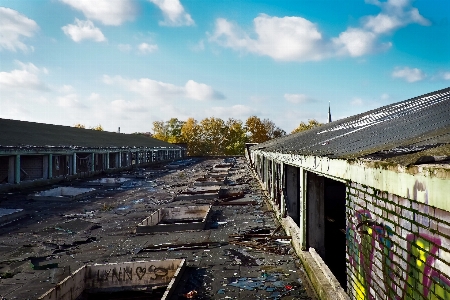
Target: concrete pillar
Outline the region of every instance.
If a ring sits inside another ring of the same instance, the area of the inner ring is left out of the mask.
[[[52,154],[49,154],[48,157],[48,177],[46,178],[50,179],[54,176],[52,174],[53,166],[53,158]]]
[[[9,158],[8,175],[8,183],[13,184],[14,184],[15,175],[15,158],[14,156],[10,156]]]
[[[94,172],[95,170],[95,153],[92,153],[91,156],[91,169],[90,171]]]
[[[48,155],[44,155],[43,158],[43,168],[42,177],[43,179],[47,179],[48,177],[49,164],[48,159]]]
[[[77,174],[77,158],[76,153],[73,153],[72,164],[72,173],[73,175]]]
[[[115,154],[116,159],[115,160],[115,168],[120,168],[120,163],[121,153],[119,152]]]
[[[109,169],[110,167],[109,162],[110,162],[109,158],[109,154],[111,153],[107,152],[106,152],[105,156],[106,156],[105,170]]]
[[[16,183],[20,183],[20,175],[21,171],[20,159],[20,155],[16,155],[15,158],[15,170],[14,182]]]

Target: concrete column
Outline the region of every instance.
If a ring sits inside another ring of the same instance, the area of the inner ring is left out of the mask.
[[[46,178],[50,179],[54,176],[52,174],[53,166],[53,158],[52,154],[49,154],[48,157],[48,177]]]
[[[120,168],[120,159],[121,155],[120,152],[119,152],[115,154],[116,159],[115,160],[115,168]]]
[[[109,159],[109,154],[111,153],[107,152],[106,153],[105,155],[106,157],[105,161],[106,159],[105,170],[106,170],[110,168],[109,164],[110,160]]]
[[[78,174],[77,173],[77,160],[76,153],[73,153],[72,164],[72,175]]]
[[[144,161],[142,162],[147,163],[148,162],[147,153],[149,152],[145,151],[143,153],[144,157]]]
[[[48,177],[48,172],[49,166],[48,157],[49,156],[45,155],[43,157],[43,168],[42,177],[43,179],[47,179]]]
[[[15,171],[15,157],[13,156],[9,156],[8,176],[8,183],[13,184],[15,184],[14,183],[15,175],[14,177]]]
[[[21,170],[20,159],[20,155],[16,155],[15,158],[15,171],[14,182],[16,183],[20,183],[20,174]]]
[[[91,171],[94,172],[95,170],[95,153],[92,153],[91,156]]]

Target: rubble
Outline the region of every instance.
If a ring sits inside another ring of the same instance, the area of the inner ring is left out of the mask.
[[[196,299],[316,299],[297,259],[291,252],[290,239],[275,221],[271,212],[266,205],[264,194],[242,158],[216,159],[195,160],[168,173],[166,166],[143,168],[114,175],[114,177],[130,179],[120,186],[97,186],[95,194],[67,201],[34,201],[25,195],[39,193],[31,190],[18,193],[6,194],[1,206],[21,209],[28,217],[19,222],[12,222],[0,228],[0,299],[58,299],[49,297],[69,282],[84,279],[77,272],[98,266],[121,265],[147,261],[184,260],[184,269],[170,287],[171,295],[166,296],[166,300]],[[114,297],[141,299],[161,299],[167,291],[165,282],[162,287],[153,285],[140,289],[85,289],[78,300],[91,299],[112,299],[114,291]],[[138,227],[146,220],[155,227],[166,229],[149,232],[139,232]],[[108,276],[100,272],[102,278],[113,278],[127,276],[120,268],[113,273],[112,268]],[[67,188],[76,189],[85,187],[87,180],[72,181]],[[216,169],[227,169],[225,177],[211,177],[213,165]],[[158,274],[154,268],[146,266],[146,274]],[[138,272],[134,271],[133,279],[143,275],[143,266]],[[178,212],[178,219],[171,216],[175,208]],[[215,182],[220,184],[196,185],[204,182]],[[186,218],[184,213],[191,211],[191,216]],[[176,226],[173,231],[166,231],[171,226]]]

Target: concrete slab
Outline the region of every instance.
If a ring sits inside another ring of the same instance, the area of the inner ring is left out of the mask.
[[[55,300],[76,299],[86,292],[92,293],[109,291],[113,293],[122,291],[149,290],[156,286],[168,286],[165,292],[162,299],[167,299],[171,293],[170,289],[175,286],[178,279],[181,276],[185,266],[185,259],[168,259],[166,260],[141,261],[131,262],[102,264],[86,265],[81,267],[54,287],[38,298],[42,300]]]
[[[63,187],[54,188],[49,190],[43,191],[33,194],[28,195],[27,199],[38,200],[52,201],[56,201],[75,200],[84,199],[91,196],[97,192],[95,188],[85,188]]]
[[[203,230],[212,205],[195,205],[197,206],[168,207],[159,209],[136,226],[136,233],[143,233],[166,232],[185,230]]]

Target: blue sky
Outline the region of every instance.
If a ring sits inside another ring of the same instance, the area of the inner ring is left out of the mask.
[[[151,131],[153,121],[176,117],[182,120],[193,117],[199,120],[208,117],[247,119],[251,115],[268,118],[289,133],[301,122],[313,118],[325,123],[330,101],[333,119],[339,119],[450,86],[450,0],[300,0],[296,1],[174,0],[13,0],[0,0],[0,118],[5,118],[71,126],[79,122],[89,127],[101,124],[107,131],[116,131],[119,126],[126,133]]]

